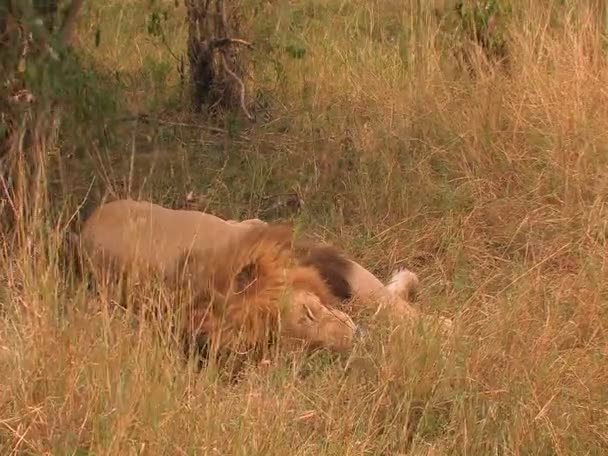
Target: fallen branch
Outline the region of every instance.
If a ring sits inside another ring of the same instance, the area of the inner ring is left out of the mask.
[[[112,120],[116,122],[133,121],[140,121],[144,123],[155,123],[161,125],[171,126],[175,127],[190,128],[201,129],[211,131],[217,133],[228,134],[227,130],[217,127],[192,123],[178,122],[165,120],[143,113],[135,115],[122,117],[118,118]]]

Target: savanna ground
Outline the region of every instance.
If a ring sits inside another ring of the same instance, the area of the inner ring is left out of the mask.
[[[82,68],[69,72],[66,83],[82,89],[65,92],[74,98],[65,110],[56,142],[38,145],[55,170],[39,176],[40,188],[49,188],[51,208],[74,207],[90,188],[98,195],[110,187],[117,195],[149,198],[172,206],[190,204],[229,218],[286,219],[343,247],[384,279],[401,264],[418,272],[424,286],[416,306],[455,319],[457,337],[442,351],[438,334],[372,325],[372,336],[354,351],[365,362],[346,371],[344,361],[315,356],[253,369],[238,383],[227,383],[211,369],[199,373],[186,369],[144,325],[135,329],[122,319],[86,312],[81,285],[59,280],[56,226],[39,216],[29,217],[20,247],[4,243],[1,296],[4,314],[0,329],[0,454],[243,454],[332,454],[540,454],[605,454],[608,449],[608,286],[608,76],[606,31],[608,19],[593,2],[518,0],[501,17],[492,39],[505,39],[509,64],[503,68],[485,62],[480,51],[463,64],[459,50],[472,51],[457,20],[432,2],[302,0],[287,2],[244,1],[240,36],[256,43],[248,55],[248,90],[257,98],[257,123],[252,127],[235,115],[207,122],[186,113],[187,94],[181,84],[175,56],[183,55],[187,32],[182,1],[96,0],[85,3],[74,45]],[[124,120],[138,111],[163,120],[162,124]],[[160,12],[160,29],[149,28],[153,12]]]

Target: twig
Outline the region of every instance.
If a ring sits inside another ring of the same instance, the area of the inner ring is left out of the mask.
[[[167,41],[165,32],[163,28],[161,26],[161,38],[163,43],[169,52],[172,57],[173,57],[179,64],[180,60],[174,52],[169,45],[169,43]]]
[[[74,220],[79,216],[80,212],[83,208],[85,206],[86,202],[90,195],[92,189],[96,179],[95,175],[91,180],[90,184],[84,197],[77,207],[77,208],[70,217],[66,223],[62,231],[67,230],[72,222]]]
[[[245,87],[243,82],[229,67],[224,54],[222,52],[221,58],[224,69],[231,77],[233,77],[238,84],[240,88],[240,102],[242,110],[246,116],[250,121],[254,121],[254,117],[250,114],[246,106],[245,95]]]
[[[166,39],[164,32],[163,31],[161,40],[163,44],[166,48],[171,56],[172,57],[173,57],[175,61],[179,63],[180,62],[180,58],[176,55],[169,45]]]
[[[221,31],[223,35],[227,35],[227,22],[225,4],[223,0],[217,0],[217,7],[221,20],[221,26],[222,30]]]
[[[221,52],[221,59],[224,69],[236,82],[239,86],[240,90],[240,100],[241,108],[246,117],[251,121],[254,121],[254,118],[249,112],[246,106],[245,91],[245,86],[242,80],[235,72],[230,69],[224,52]],[[227,23],[226,10],[224,1],[218,0],[217,6],[221,20],[221,31],[223,35],[227,35],[228,28]],[[243,40],[226,38],[214,40],[217,46],[221,43],[229,44],[236,43],[245,45],[251,48],[251,44]]]
[[[209,45],[209,49],[214,49],[228,45],[233,44],[237,44],[245,46],[249,48],[253,48],[253,44],[250,42],[242,39],[236,38],[216,38],[211,41]]]
[[[177,127],[192,128],[208,130],[213,132],[226,134],[227,130],[217,127],[210,126],[191,123],[178,122],[165,120],[159,118],[153,117],[145,113],[136,115],[117,118],[112,120],[120,122],[125,121],[141,121],[145,123],[156,123],[162,125],[172,126]]]

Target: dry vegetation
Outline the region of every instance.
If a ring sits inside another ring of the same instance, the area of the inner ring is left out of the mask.
[[[85,296],[78,284],[66,285],[57,263],[58,228],[36,212],[21,221],[24,242],[4,245],[0,297],[4,314],[0,327],[0,454],[222,454],[263,455],[322,454],[497,454],[605,454],[608,449],[608,242],[608,75],[605,24],[593,2],[516,0],[499,23],[508,45],[508,67],[497,69],[473,52],[467,67],[457,60],[464,39],[451,35],[457,28],[424,2],[350,0],[244,1],[240,34],[253,42],[248,89],[257,101],[255,127],[229,115],[213,129],[187,127],[197,121],[177,108],[188,100],[181,90],[176,59],[186,44],[185,12],[172,1],[98,0],[85,2],[74,43],[84,61],[112,77],[104,80],[121,109],[164,119],[163,125],[114,120],[105,125],[112,138],[88,136],[82,125],[65,123],[56,143],[38,144],[38,151],[54,163],[59,155],[70,177],[43,174],[37,181],[57,194],[83,196],[92,171],[120,194],[141,195],[177,205],[192,191],[198,206],[229,217],[293,218],[298,224],[346,248],[384,278],[398,265],[407,265],[419,272],[424,289],[418,306],[453,318],[458,324],[456,337],[443,352],[437,334],[372,327],[373,337],[355,351],[359,361],[346,370],[343,361],[321,356],[280,360],[268,368],[253,368],[240,383],[228,383],[211,368],[199,373],[186,369],[146,326],[135,329],[125,319],[83,311]],[[151,8],[168,11],[160,37],[146,32]],[[59,209],[64,196],[43,197],[16,202],[31,208],[34,199]],[[284,195],[297,194],[302,203],[298,212],[276,203]],[[103,114],[104,96],[88,110]]]

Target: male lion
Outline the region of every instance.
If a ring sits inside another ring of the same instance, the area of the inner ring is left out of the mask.
[[[243,350],[264,342],[277,331],[283,340],[292,339],[304,341],[310,346],[327,348],[341,352],[349,350],[358,331],[350,316],[336,308],[340,302],[314,266],[294,263],[291,255],[292,231],[289,227],[253,221],[232,223],[199,211],[170,209],[149,202],[125,199],[108,202],[95,209],[83,223],[79,238],[81,251],[97,281],[110,285],[116,278],[126,275],[131,283],[160,280],[179,295],[184,290],[191,290],[185,305],[182,327],[191,338],[201,335],[214,346]]]

